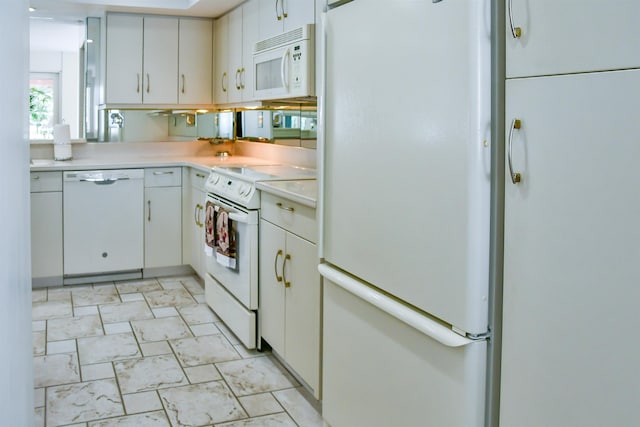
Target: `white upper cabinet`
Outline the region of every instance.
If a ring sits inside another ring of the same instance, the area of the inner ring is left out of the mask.
[[[254,85],[252,68],[253,54],[253,48],[258,39],[258,21],[259,13],[257,0],[250,0],[217,20],[215,24],[215,59],[214,98],[216,103],[220,104],[250,101],[254,99],[253,92]]]
[[[224,15],[215,21],[214,26],[215,62],[214,63],[214,77],[213,81],[214,87],[214,102],[218,104],[224,104],[228,102],[228,93],[230,81],[229,78],[228,41],[229,35],[228,29],[229,25],[229,15]]]
[[[128,103],[135,104],[142,103],[143,41],[143,17],[127,15],[107,15],[106,22],[107,29],[106,40],[106,103]]]
[[[315,22],[315,0],[259,0],[260,15],[259,22],[259,41],[298,27]]]
[[[210,104],[212,99],[213,40],[213,24],[211,20],[205,19],[193,19],[181,18],[179,22],[179,78],[178,101],[182,104]]]
[[[178,68],[178,30],[179,24],[177,18],[163,17],[144,17],[143,70],[144,74],[143,103],[167,103],[172,104],[177,103],[177,92],[176,79]]]
[[[640,28],[638,24],[640,17],[640,2],[636,0],[617,0],[613,2],[594,0],[508,0],[506,18],[506,71],[507,77],[534,76],[632,68],[640,67]]]
[[[106,103],[117,104],[210,104],[212,96],[212,81],[211,77],[213,52],[212,21],[205,19],[171,17],[155,15],[151,16],[107,14]]]

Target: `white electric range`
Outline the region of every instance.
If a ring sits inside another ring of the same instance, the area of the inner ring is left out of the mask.
[[[256,182],[309,179],[316,179],[316,170],[287,165],[261,165],[259,166],[219,166],[213,167],[205,185],[207,196],[205,214],[205,227],[210,244],[206,256],[205,299],[208,304],[249,350],[259,346],[257,322],[258,298],[259,220],[260,192],[256,188]]]

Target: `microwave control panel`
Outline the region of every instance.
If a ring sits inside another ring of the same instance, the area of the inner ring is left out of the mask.
[[[292,45],[291,52],[292,59],[291,74],[291,78],[290,80],[292,87],[291,89],[296,89],[301,87],[305,78],[306,70],[304,64],[304,55],[305,55],[303,43]]]

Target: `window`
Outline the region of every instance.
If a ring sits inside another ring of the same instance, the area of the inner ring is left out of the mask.
[[[58,73],[30,73],[30,139],[53,139],[53,125],[59,122]]]

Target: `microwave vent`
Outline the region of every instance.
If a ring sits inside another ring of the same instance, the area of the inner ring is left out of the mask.
[[[259,53],[284,45],[294,42],[307,39],[309,38],[313,28],[313,24],[307,24],[307,25],[288,31],[266,39],[260,41],[256,43],[254,53]]]

